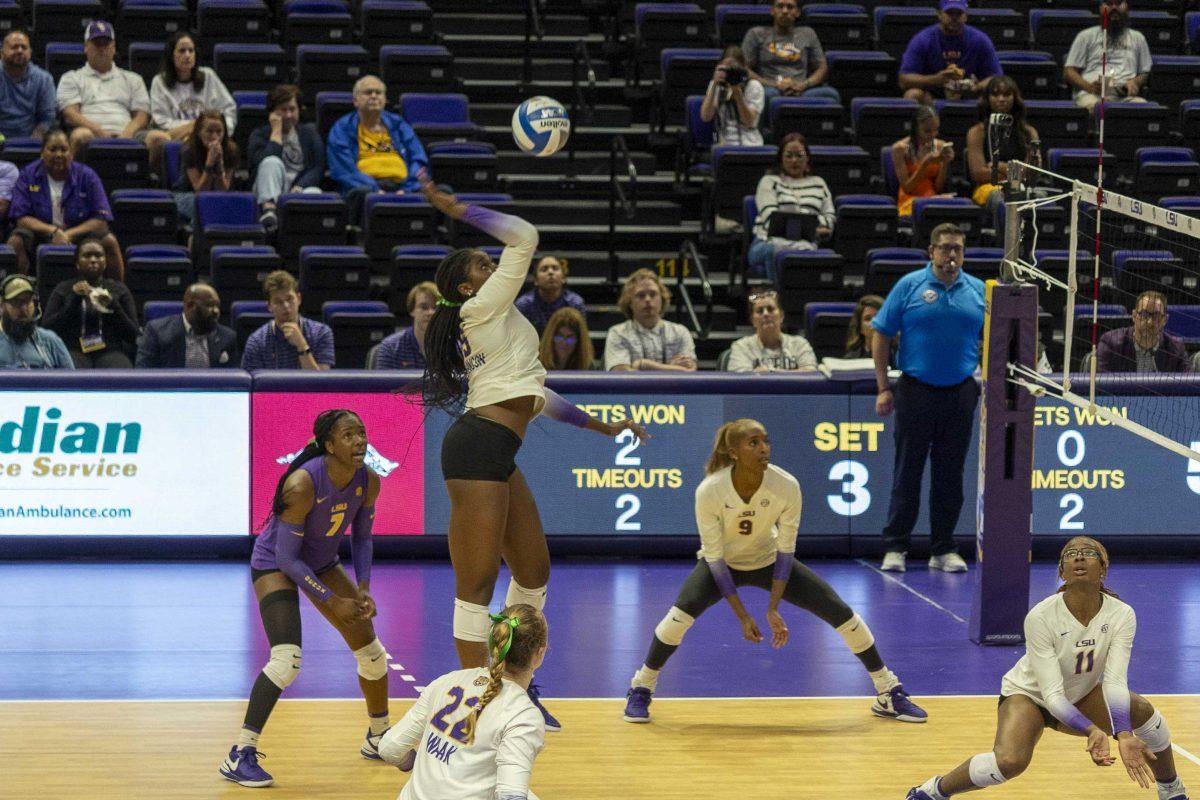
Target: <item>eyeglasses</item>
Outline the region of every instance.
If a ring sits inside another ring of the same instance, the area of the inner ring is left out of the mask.
[[[1062,561],[1069,561],[1081,557],[1087,560],[1099,560],[1101,556],[1099,551],[1093,548],[1072,548],[1063,552],[1062,557]]]
[[[947,253],[960,253],[964,251],[963,245],[955,244],[939,244],[934,246],[934,249],[940,252]]]
[[[576,344],[579,338],[573,335],[565,336],[556,334],[553,337],[554,342],[560,344]]]
[[[779,293],[775,290],[766,290],[748,295],[748,302],[753,303],[761,299],[769,299],[776,298]]]
[[[1133,316],[1139,319],[1146,320],[1157,320],[1165,318],[1167,315],[1163,312],[1139,310],[1133,312]]]

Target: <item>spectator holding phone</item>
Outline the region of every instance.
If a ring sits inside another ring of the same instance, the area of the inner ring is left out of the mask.
[[[911,216],[913,201],[920,197],[930,197],[943,194],[955,155],[953,145],[949,142],[938,138],[940,120],[932,106],[918,105],[912,123],[912,134],[899,140],[892,145],[891,151],[892,161],[899,187],[897,201],[899,216]]]

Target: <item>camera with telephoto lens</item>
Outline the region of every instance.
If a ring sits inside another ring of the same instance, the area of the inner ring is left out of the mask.
[[[733,87],[742,85],[748,80],[748,73],[746,69],[738,66],[730,66],[725,68],[725,78],[724,82],[729,86]]]

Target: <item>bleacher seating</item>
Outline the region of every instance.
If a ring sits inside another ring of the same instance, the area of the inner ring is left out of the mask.
[[[819,358],[829,356],[840,358],[844,353],[848,326],[856,304],[852,302],[838,301],[834,302],[809,302],[804,305],[804,327],[805,335]]]
[[[658,53],[665,48],[677,46],[681,43],[692,41],[702,41],[707,28],[707,16],[698,4],[685,2],[670,3],[637,3],[634,14],[635,30],[634,66],[636,79],[655,79],[660,76],[654,74],[654,69],[659,63]]]
[[[481,130],[471,119],[467,95],[462,94],[405,92],[400,98],[399,110],[423,144],[441,141],[468,141],[479,138]]]
[[[373,348],[396,329],[396,318],[388,309],[386,303],[375,301],[329,301],[322,306],[323,321],[332,328],[335,346],[335,367],[340,368],[362,368],[366,366],[367,354]]]
[[[812,27],[825,49],[835,48],[864,49],[872,46],[873,31],[871,19],[861,5],[844,3],[805,3],[802,7],[802,24]]]
[[[423,92],[456,92],[460,87],[455,77],[452,53],[443,45],[419,44],[403,45],[386,45],[379,49],[379,76],[388,86],[402,86],[407,90]]]
[[[63,245],[41,244],[37,250],[34,272],[37,282],[39,300],[44,306],[57,284],[76,275],[75,258],[76,245]]]
[[[1200,189],[1200,167],[1193,149],[1189,147],[1141,147],[1134,152],[1137,168],[1134,190],[1136,195],[1152,202],[1163,196],[1180,194],[1195,193]]]
[[[874,9],[873,16],[876,42],[880,50],[886,52],[898,60],[902,57],[909,42],[917,33],[929,26],[937,23],[937,11],[931,6],[914,7],[902,6],[879,6]]]
[[[278,229],[276,233],[277,250],[289,265],[294,265],[303,245],[336,246],[345,244],[348,214],[345,202],[338,193],[316,193],[299,192],[283,194],[278,201]]]
[[[1013,78],[1020,86],[1023,98],[1026,102],[1033,100],[1059,100],[1062,96],[1062,69],[1049,52],[1040,51],[1010,50],[997,52],[997,56],[1005,75]]]
[[[261,298],[263,281],[270,272],[284,268],[283,260],[271,247],[260,245],[219,245],[212,248],[210,255],[209,283],[220,293],[222,302],[227,305],[235,301]]]
[[[184,305],[182,301],[148,300],[142,305],[142,318],[143,324],[147,324],[157,319],[182,314]]]
[[[125,282],[135,298],[141,301],[164,301],[181,299],[184,291],[194,278],[191,259],[186,247],[178,245],[137,244],[125,248]]]
[[[371,264],[363,248],[348,246],[303,246],[299,252],[299,287],[304,313],[313,314],[327,302],[335,300],[369,300]]]
[[[817,97],[775,97],[771,102],[768,111],[771,131],[776,142],[788,133],[797,132],[803,134],[808,145],[837,145],[843,143],[845,124],[845,108],[829,98]]]

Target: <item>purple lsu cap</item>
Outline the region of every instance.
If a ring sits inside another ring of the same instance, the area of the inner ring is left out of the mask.
[[[87,28],[85,34],[85,43],[95,39],[104,38],[115,40],[115,32],[111,23],[101,20],[97,20],[90,23]]]
[[[948,11],[955,10],[966,13],[968,6],[966,0],[941,0],[939,7],[940,11]]]

